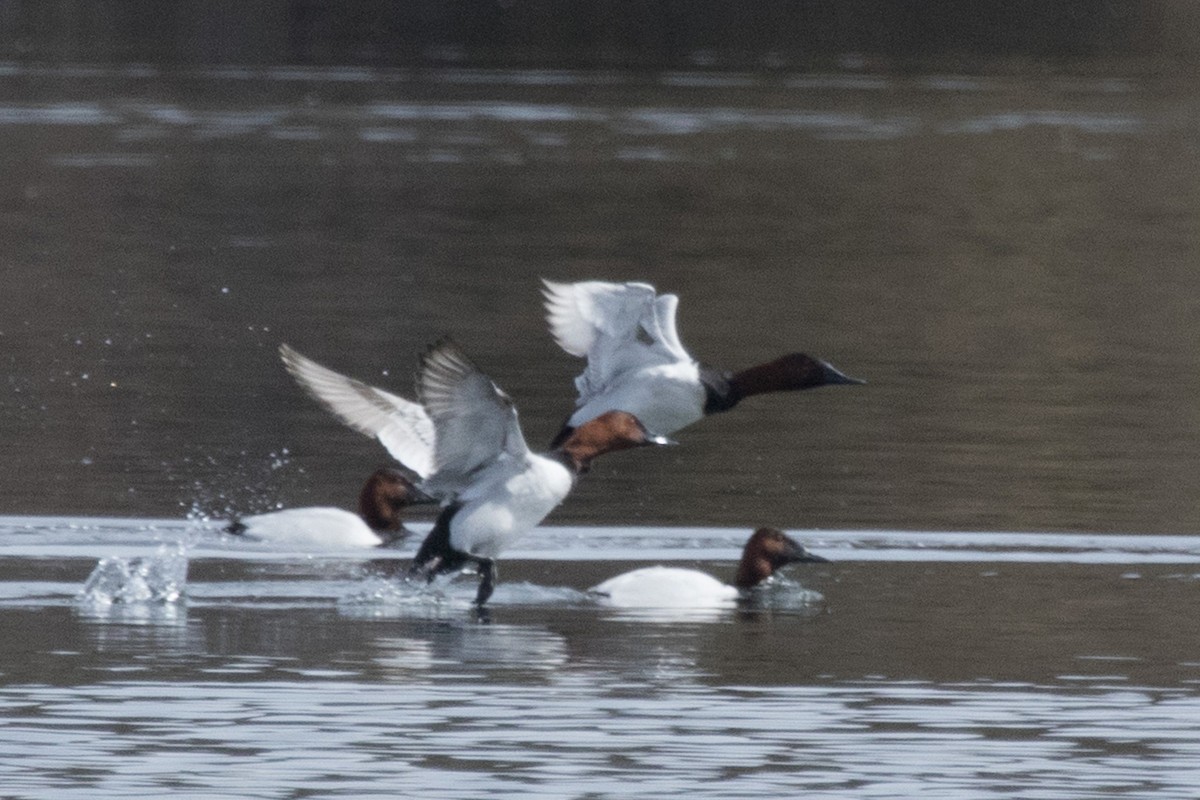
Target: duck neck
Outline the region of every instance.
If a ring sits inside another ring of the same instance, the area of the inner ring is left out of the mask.
[[[754,557],[744,557],[740,563],[735,579],[735,586],[742,590],[750,590],[769,578],[774,574],[774,568],[769,559],[761,556]]]
[[[360,494],[359,503],[359,514],[370,528],[377,533],[398,532],[403,530],[399,510],[396,504],[386,497],[382,497],[376,494],[373,487],[367,485]]]
[[[575,430],[575,427],[571,426],[567,420],[563,425],[549,445],[550,451],[556,451],[560,449],[564,443],[568,440]]]
[[[824,385],[831,382],[827,365],[801,353],[792,353],[764,363],[727,375],[728,408],[746,397],[774,392],[802,390]]]
[[[573,477],[585,473],[590,469],[591,461],[596,454],[588,455],[579,448],[570,446],[569,440],[547,453],[547,455],[563,465],[571,472]]]

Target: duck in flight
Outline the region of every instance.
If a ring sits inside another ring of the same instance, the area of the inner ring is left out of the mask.
[[[651,284],[592,281],[564,283],[543,280],[547,321],[555,341],[570,355],[587,358],[585,370],[575,381],[578,396],[576,407],[551,445],[560,444],[576,427],[608,410],[619,409],[633,413],[652,430],[666,436],[711,414],[727,411],[747,397],[765,393],[808,389],[829,385],[858,385],[866,382],[846,375],[826,362],[803,353],[791,353],[762,364],[737,371],[727,371],[701,365],[683,347],[676,331],[677,295],[657,293]]]

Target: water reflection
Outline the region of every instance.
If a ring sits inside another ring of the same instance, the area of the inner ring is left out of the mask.
[[[186,626],[188,618],[186,603],[179,602],[165,603],[98,603],[80,602],[76,607],[75,612],[81,620],[123,628],[127,626],[138,626],[174,628]]]
[[[437,679],[440,674],[450,673],[457,676],[477,670],[493,675],[513,670],[520,671],[528,680],[535,673],[557,670],[568,662],[568,650],[564,637],[544,628],[533,625],[487,624],[465,623],[459,620],[431,628],[417,629],[405,637],[379,637],[373,642],[378,654],[373,659],[388,680],[412,678]]]
[[[1059,548],[1059,562],[960,563],[941,559],[834,561],[780,583],[784,605],[721,611],[717,617],[635,615],[598,606],[581,589],[612,573],[635,531],[556,530],[545,542],[556,558],[513,559],[487,618],[473,615],[471,581],[412,593],[383,569],[407,560],[321,557],[248,549],[189,550],[188,602],[116,602],[90,608],[72,600],[96,561],[80,559],[98,526],[41,527],[76,556],[59,563],[51,559],[15,524],[0,578],[29,590],[0,616],[3,728],[12,753],[5,791],[35,795],[49,774],[68,796],[157,794],[177,790],[182,762],[189,790],[215,797],[275,797],[281,785],[313,791],[431,795],[472,787],[499,797],[561,792],[617,797],[778,795],[892,797],[942,788],[947,796],[1093,797],[1107,790],[1182,799],[1194,791],[1195,715],[1200,712],[1194,570],[1145,562],[1162,545],[1186,561],[1196,541],[1050,536],[1044,554]],[[639,540],[652,552],[715,555],[704,570],[718,575],[731,568],[745,531],[649,530]],[[884,553],[904,542],[919,553],[920,535],[861,534],[857,546]],[[1026,535],[998,534],[976,547],[975,557],[1031,545]],[[50,597],[37,588],[66,569],[79,573],[73,592]],[[1106,553],[1107,563],[1071,563],[1079,550]],[[162,535],[163,529],[131,522],[127,537]],[[968,546],[959,534],[935,536],[937,548]],[[810,606],[793,602],[818,592],[825,600]]]
[[[203,659],[208,651],[204,626],[200,620],[189,616],[186,604],[82,606],[76,609],[76,616],[84,624],[82,642],[78,645],[93,653],[87,661],[88,666],[97,670],[118,673],[134,671],[156,674],[161,671],[163,662],[189,658]]]
[[[541,688],[499,681],[480,689],[459,681],[370,686],[329,679],[244,686],[217,682],[205,685],[202,698],[169,684],[127,682],[62,691],[31,687],[21,693],[34,709],[8,720],[14,765],[5,788],[19,795],[39,785],[36,769],[60,771],[64,745],[79,770],[74,789],[126,793],[165,791],[176,783],[182,763],[191,788],[215,797],[269,797],[282,785],[349,793],[405,791],[430,796],[487,789],[491,797],[569,791],[572,795],[656,797],[685,793],[702,797],[778,796],[892,797],[926,793],[935,785],[946,795],[1087,798],[1113,791],[1182,799],[1194,793],[1194,752],[1187,743],[1198,708],[1195,696],[1144,688],[1115,689],[1099,686],[1079,693],[1035,685],[855,684],[769,689],[745,687],[716,692],[675,680],[667,662],[651,695],[637,682],[614,683],[606,673],[567,672]],[[12,689],[2,689],[0,704],[12,706]]]

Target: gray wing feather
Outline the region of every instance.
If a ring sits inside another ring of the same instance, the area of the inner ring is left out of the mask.
[[[431,347],[424,356],[418,380],[418,395],[436,430],[434,454],[435,475],[433,488],[443,491],[457,491],[464,486],[472,473],[492,463],[503,453],[520,459],[527,456],[529,451],[520,428],[516,410],[511,398],[474,364],[452,340],[445,338]]]

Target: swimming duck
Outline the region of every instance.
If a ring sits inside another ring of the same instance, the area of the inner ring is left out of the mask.
[[[816,555],[778,529],[763,527],[754,532],[745,544],[733,586],[726,585],[706,573],[691,569],[662,566],[645,567],[615,576],[590,589],[590,593],[602,598],[608,604],[621,607],[698,608],[729,605],[751,596],[752,591],[769,580],[777,570],[789,564],[800,562],[827,562],[825,558]]]
[[[683,348],[676,330],[677,295],[657,293],[650,284],[591,281],[564,284],[543,279],[548,324],[555,341],[569,354],[588,359],[585,370],[575,381],[578,397],[575,409],[551,445],[559,443],[577,426],[607,410],[620,409],[634,413],[648,428],[666,436],[710,414],[727,411],[746,397],[771,392],[808,389],[828,385],[849,385],[866,383],[841,372],[828,363],[803,353],[791,353],[765,363],[734,372],[702,366]]]

